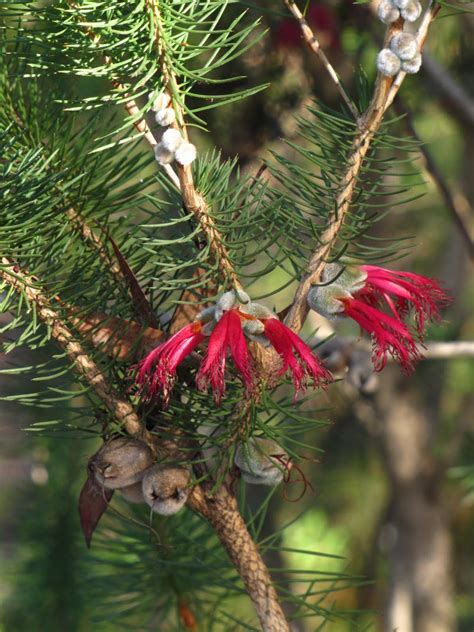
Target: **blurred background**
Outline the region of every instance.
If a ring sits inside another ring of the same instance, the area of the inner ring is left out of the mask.
[[[314,598],[330,607],[334,602],[347,616],[326,624],[324,629],[340,632],[357,629],[392,630],[397,620],[399,632],[473,632],[474,622],[474,366],[471,359],[453,349],[446,358],[429,356],[408,379],[392,364],[375,377],[370,370],[368,351],[355,340],[356,328],[337,328],[342,347],[325,351],[347,377],[305,408],[305,415],[315,406],[326,409],[322,417],[331,423],[303,439],[322,450],[320,458],[302,454],[301,466],[311,485],[300,500],[293,502],[280,492],[273,496],[264,530],[278,529],[300,514],[299,520],[281,535],[283,547],[269,562],[270,566],[303,565],[329,573],[346,572],[357,579],[330,595],[331,581],[322,578]],[[15,374],[15,366],[29,361],[16,353],[0,356],[1,367],[12,371],[1,376],[0,431],[0,631],[13,632],[30,630],[67,631],[120,629],[120,623],[95,623],[98,605],[84,587],[84,568],[90,575],[93,556],[82,543],[76,507],[88,456],[95,450],[92,441],[70,436],[27,431],[29,425],[44,419],[33,399],[29,409],[15,404],[15,394],[27,392],[29,384]],[[374,235],[414,237],[415,248],[409,250],[400,267],[439,278],[456,299],[439,326],[430,329],[428,341],[474,341],[472,262],[461,225],[472,232],[474,141],[474,15],[457,13],[455,6],[447,5],[433,26],[421,73],[406,80],[396,112],[406,116],[397,123],[401,136],[416,134],[424,149],[412,159],[423,177],[422,196],[396,209],[372,229]],[[292,158],[292,149],[281,140],[296,138],[295,115],[304,115],[304,107],[315,97],[338,109],[338,96],[321,63],[303,44],[298,27],[275,2],[260,2],[263,38],[236,63],[234,74],[247,76],[243,84],[270,83],[268,89],[242,102],[208,112],[210,134],[195,132],[193,138],[201,148],[221,147],[225,156],[238,155],[242,169],[255,174],[273,150]],[[352,95],[355,68],[362,66],[371,80],[382,31],[369,6],[343,1],[308,3],[307,19]],[[314,318],[307,330],[318,326],[320,337],[333,332],[326,322]],[[286,307],[294,290],[291,286],[277,297],[276,308]],[[329,557],[299,557],[291,548],[320,551]],[[264,283],[281,285],[284,272],[277,269]],[[259,504],[261,489],[248,490],[249,502]],[[301,632],[317,629],[314,622],[295,626]]]

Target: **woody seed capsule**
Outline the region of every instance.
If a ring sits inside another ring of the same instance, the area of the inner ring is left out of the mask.
[[[190,473],[188,469],[181,467],[162,465],[156,465],[147,470],[142,481],[142,491],[145,502],[151,507],[152,511],[161,515],[172,515],[178,512],[185,504],[190,492]]]
[[[119,489],[130,486],[141,480],[146,469],[150,467],[154,460],[153,454],[149,446],[142,441],[125,437],[118,437],[105,443],[89,461],[89,470],[95,477],[98,483],[109,489]]]

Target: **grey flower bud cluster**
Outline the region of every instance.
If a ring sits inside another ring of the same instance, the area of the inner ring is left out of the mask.
[[[155,119],[158,125],[163,126],[168,126],[174,123],[176,119],[176,115],[171,103],[171,99],[169,94],[163,92],[155,96],[154,92],[149,92],[148,98],[152,103],[151,109],[155,114]]]
[[[206,335],[210,335],[215,326],[226,312],[233,309],[237,310],[242,314],[247,314],[250,318],[242,320],[242,329],[244,333],[248,338],[265,346],[269,345],[269,341],[263,336],[264,330],[264,325],[260,319],[275,318],[274,314],[266,307],[258,303],[251,301],[250,297],[242,288],[229,291],[221,295],[214,306],[204,309],[196,318],[205,324],[202,332]]]
[[[340,299],[351,297],[352,293],[362,289],[367,275],[364,271],[355,266],[343,266],[339,264],[330,264],[325,267],[321,280],[321,284],[312,286],[308,293],[307,298],[308,304],[311,309],[330,320],[335,320],[341,315],[344,310],[344,306]]]
[[[411,74],[418,72],[421,65],[421,55],[418,50],[419,46],[416,36],[406,32],[402,32],[395,35],[390,42],[389,47],[381,50],[377,57],[377,68],[383,75],[391,77],[396,75],[400,71]],[[420,17],[422,10],[422,6],[418,0],[381,0],[378,6],[378,16],[381,21],[386,24],[392,23],[401,18],[407,22],[414,22]]]
[[[168,129],[164,133],[160,142],[156,145],[154,150],[156,160],[162,165],[171,163],[175,160],[183,166],[189,166],[195,159],[197,154],[195,145],[183,139],[179,131],[175,129]],[[152,92],[147,96],[152,103],[151,109],[155,112],[155,119],[158,125],[165,127],[172,125],[176,120],[175,112],[172,106],[170,95],[164,92],[155,97],[154,93]]]
[[[181,509],[185,504],[190,492],[190,472],[187,468],[164,464],[156,464],[152,450],[147,444],[142,441],[126,437],[118,437],[106,442],[89,461],[88,469],[99,484],[108,489],[119,490],[126,501],[133,503],[147,503],[153,511],[162,515],[172,515]]]
[[[289,456],[281,446],[272,439],[260,437],[253,437],[244,443],[238,444],[235,454],[234,461],[235,465],[239,468],[242,478],[246,483],[272,486],[276,486],[284,479],[285,475],[291,467],[291,462]]]
[[[401,17],[408,22],[415,22],[420,16],[422,9],[420,2],[417,0],[381,0],[378,6],[377,11],[379,19],[385,24],[393,23]]]
[[[387,76],[393,76],[400,71],[411,74],[418,72],[422,60],[421,55],[418,51],[418,42],[416,36],[410,33],[402,32],[395,35],[390,42],[390,48],[382,49],[377,58],[377,64],[378,70]]]
[[[169,164],[175,160],[183,166],[189,166],[195,159],[197,154],[195,145],[183,139],[180,132],[174,128],[170,128],[163,133],[161,140],[155,147],[155,159],[161,164]]]

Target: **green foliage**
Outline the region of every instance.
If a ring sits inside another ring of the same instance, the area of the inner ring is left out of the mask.
[[[166,412],[138,402],[131,378],[131,365],[82,339],[78,326],[99,315],[98,327],[117,326],[115,319],[151,324],[132,298],[125,278],[116,272],[117,260],[109,237],[113,238],[144,291],[159,324],[165,328],[184,290],[192,290],[197,303],[204,303],[209,282],[224,290],[223,274],[192,215],[182,208],[182,197],[158,168],[151,151],[143,145],[122,105],[132,97],[139,102],[137,118],[147,114],[152,99],[166,86],[191,122],[204,129],[204,111],[255,94],[261,85],[235,89],[221,70],[260,38],[259,22],[237,8],[241,3],[224,0],[133,2],[86,2],[24,3],[7,5],[0,75],[0,195],[4,203],[0,212],[0,254],[31,275],[32,285],[47,298],[52,309],[68,325],[114,387],[137,407],[151,429],[158,419],[164,440],[167,426],[186,434],[192,444],[213,455],[217,485],[233,463],[236,437],[267,436],[279,442],[295,460],[316,448],[305,440],[306,432],[323,426],[324,409],[304,407],[310,396],[295,405],[284,384],[263,396],[260,406],[254,405],[242,431],[242,419],[233,414],[242,397],[240,385],[230,374],[225,401],[218,409],[210,396],[196,392],[189,372],[182,375]],[[280,269],[286,277],[251,295],[271,302],[279,291],[298,279],[332,211],[354,138],[355,125],[346,115],[314,103],[299,121],[299,142],[288,142],[294,157],[274,153],[269,165],[274,182],[268,185],[240,173],[236,159],[224,160],[216,149],[200,155],[193,167],[196,186],[205,199],[232,262],[251,294],[263,276]],[[147,629],[163,618],[171,631],[182,629],[176,617],[176,606],[182,598],[209,630],[256,629],[250,609],[244,623],[232,604],[245,593],[210,528],[188,510],[169,520],[148,518],[147,511],[115,505],[127,520],[110,510],[99,530],[91,557],[80,556],[81,598],[88,606],[95,629]],[[69,360],[50,343],[51,334],[24,290],[18,292],[2,284],[2,311],[10,316],[2,331],[6,353],[19,348],[34,352],[26,365],[5,370],[29,375],[31,391],[8,397],[30,406],[47,408],[51,418],[34,423],[31,430],[45,434],[75,431],[75,436],[101,435],[104,423],[114,424],[88,386],[79,381]],[[402,246],[367,234],[393,204],[411,201],[416,177],[410,158],[417,145],[394,135],[396,120],[382,128],[359,181],[350,214],[331,259],[347,254],[365,261],[400,256]],[[340,570],[322,572],[318,564],[303,565],[275,581],[284,600],[293,607],[292,618],[315,618],[319,629],[339,615],[326,604],[327,595],[355,581]],[[260,537],[270,495],[246,520],[264,555],[281,549],[282,532]],[[75,559],[78,535],[69,524],[59,523],[53,539],[64,559]],[[21,571],[45,563],[45,551],[32,550]],[[360,78],[360,103],[366,103],[369,91],[365,77]],[[37,611],[38,603],[25,600],[22,607]],[[96,238],[83,234],[87,224]]]

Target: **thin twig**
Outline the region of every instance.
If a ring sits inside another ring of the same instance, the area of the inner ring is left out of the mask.
[[[9,286],[20,292],[24,292],[29,301],[36,305],[39,317],[50,329],[52,336],[73,363],[76,369],[100,398],[114,418],[131,436],[141,436],[146,438],[148,434],[137,414],[130,403],[122,398],[108,382],[105,376],[97,365],[52,308],[50,302],[45,293],[38,289],[38,284],[26,273],[21,271],[3,256],[1,260],[0,276]]]
[[[184,166],[177,162],[176,166],[183,202],[187,210],[193,214],[205,235],[211,251],[213,255],[219,263],[219,268],[230,281],[236,290],[242,287],[230,259],[222,237],[209,211],[208,205],[195,186],[191,166],[189,165]],[[174,127],[179,130],[185,140],[188,138],[183,109],[181,105],[174,96],[179,90],[179,86],[173,73],[167,69],[164,63],[160,33],[161,29],[161,21],[159,7],[156,0],[150,0],[151,14],[156,30],[155,39],[155,44],[162,63],[163,74],[170,87],[166,86],[166,90],[172,101],[177,117]]]
[[[288,325],[297,331],[301,328],[309,310],[306,299],[309,290],[312,284],[317,283],[349,211],[356,184],[365,158],[369,150],[372,141],[381,124],[386,107],[388,95],[393,100],[405,77],[401,75],[396,84],[392,79],[378,72],[372,99],[367,111],[358,120],[359,132],[353,144],[348,160],[349,166],[342,180],[340,191],[337,197],[334,211],[330,214],[326,227],[321,235],[320,244],[311,257],[295,294],[294,300],[285,320]],[[430,5],[425,14],[419,31],[420,41],[424,42],[429,25],[436,13]],[[383,46],[387,46],[394,35],[403,29],[403,20],[399,19],[387,27]]]
[[[153,149],[158,143],[158,142],[148,125],[145,119],[141,116],[139,107],[134,99],[130,97],[125,86],[119,81],[113,80],[112,84],[120,94],[121,92],[126,100],[124,106],[130,117],[135,128],[144,138]],[[100,40],[100,35],[95,32],[90,26],[83,25],[83,30],[87,37],[98,47]],[[176,173],[170,165],[161,165],[174,185],[179,188],[180,184]],[[112,63],[112,58],[108,55],[103,55],[104,63],[109,67]],[[76,2],[69,0],[69,5],[78,12],[81,8]],[[79,21],[83,21],[82,17],[78,17]]]
[[[284,0],[284,3],[299,23],[303,37],[312,51],[317,54],[322,63],[335,84],[338,91],[355,120],[359,118],[359,113],[343,86],[334,68],[321,47],[320,43],[301,12],[294,0]]]
[[[440,194],[443,199],[448,210],[451,214],[456,225],[463,239],[466,246],[469,258],[474,261],[474,243],[471,237],[468,229],[464,223],[463,218],[465,210],[460,204],[459,198],[453,196],[444,177],[437,167],[433,157],[426,146],[419,137],[414,127],[413,118],[412,113],[400,99],[396,99],[394,105],[395,110],[399,113],[404,115],[404,121],[409,132],[419,143],[419,149],[423,162],[423,166],[432,179],[438,189]],[[472,210],[470,207],[467,212],[472,218]]]

